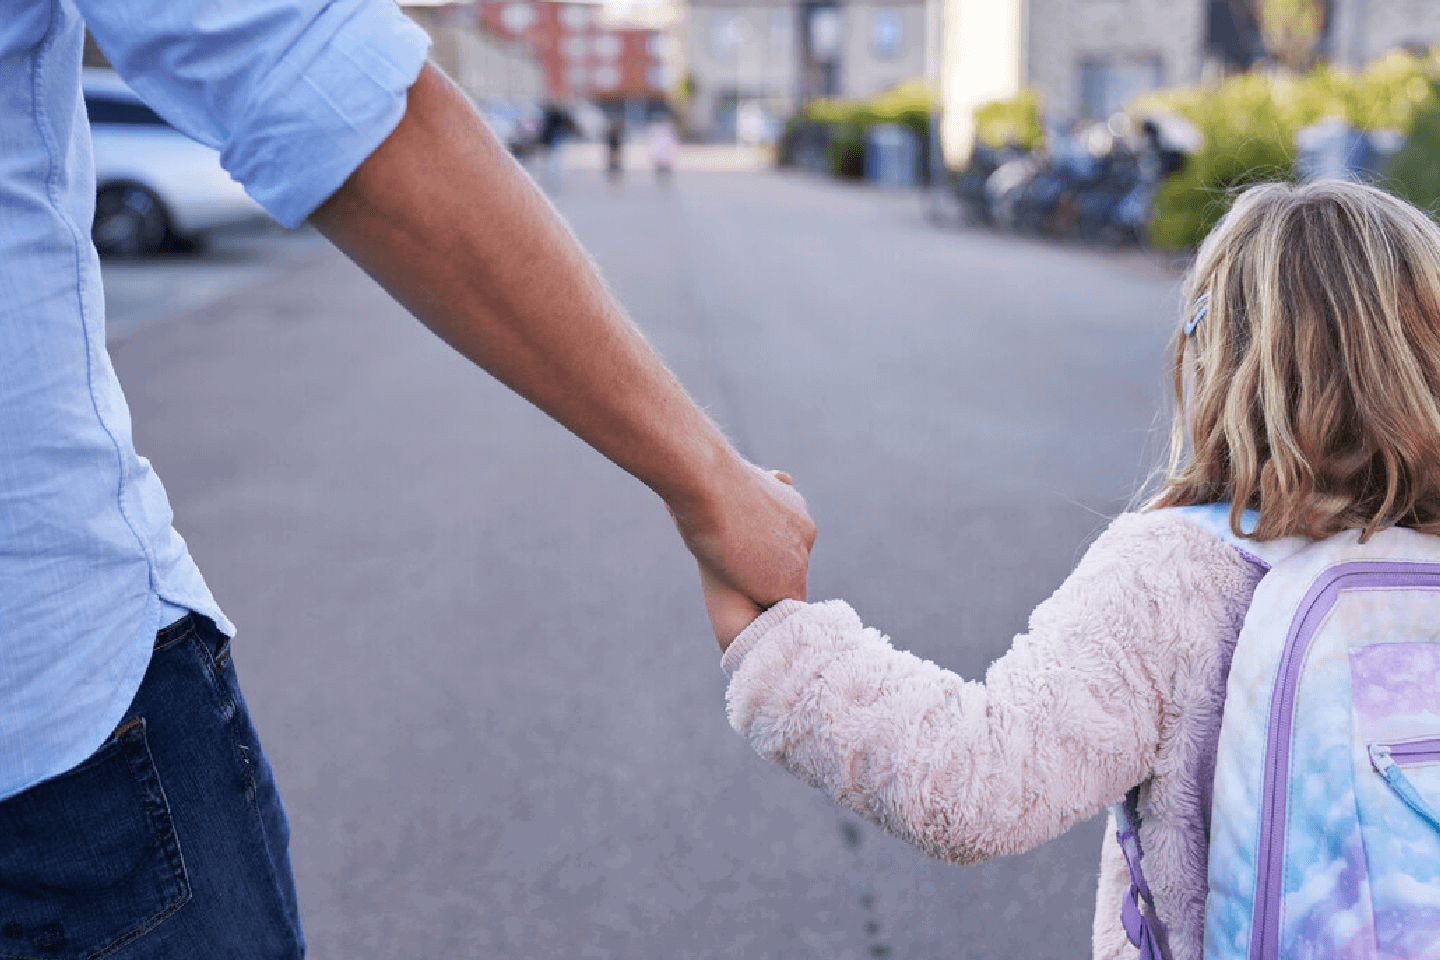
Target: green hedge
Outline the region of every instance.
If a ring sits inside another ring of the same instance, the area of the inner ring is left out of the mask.
[[[1236,188],[1261,180],[1293,178],[1296,132],[1327,117],[1341,117],[1354,127],[1365,129],[1397,129],[1411,136],[1405,149],[1395,159],[1390,188],[1428,207],[1440,199],[1435,166],[1440,145],[1440,88],[1440,60],[1396,52],[1357,75],[1323,66],[1304,76],[1246,74],[1233,77],[1213,88],[1164,91],[1139,98],[1130,108],[1136,116],[1167,109],[1187,119],[1199,129],[1204,143],[1181,172],[1164,182],[1157,192],[1151,235],[1157,246],[1175,249],[1195,246],[1224,214]]]
[[[1417,105],[1406,144],[1392,160],[1388,186],[1398,195],[1406,199],[1440,219],[1440,78],[1431,77],[1429,81],[1429,95]]]
[[[988,102],[976,107],[973,113],[975,140],[994,149],[1000,149],[1009,146],[1029,150],[1035,149],[1043,144],[1044,130],[1041,120],[1041,102],[1037,92],[1026,89],[1011,98]]]
[[[829,128],[831,172],[838,176],[859,178],[864,175],[864,146],[866,134],[877,123],[898,123],[913,130],[920,136],[922,147],[928,137],[929,117],[933,102],[928,86],[921,80],[913,80],[890,91],[864,101],[848,101],[835,98],[815,99],[791,121],[791,125],[819,123]]]

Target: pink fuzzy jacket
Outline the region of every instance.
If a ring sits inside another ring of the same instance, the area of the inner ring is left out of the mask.
[[[987,670],[984,683],[969,681],[892,646],[878,631],[865,627],[843,600],[809,605],[788,600],[764,613],[728,648],[722,662],[730,677],[727,700],[730,723],[764,756],[930,856],[962,865],[1029,850],[1118,801],[1139,784],[1144,867],[1175,960],[1200,960],[1202,951],[1210,796],[1228,667],[1236,639],[1262,569],[1182,515],[1159,512],[1122,515],[1095,541],[1070,577],[1030,615],[1030,630]],[[1120,924],[1120,903],[1129,883],[1111,822],[1103,847],[1093,937],[1096,960],[1137,957]]]

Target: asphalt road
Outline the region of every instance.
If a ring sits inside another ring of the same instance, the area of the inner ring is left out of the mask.
[[[170,262],[177,306],[138,311],[111,347],[135,415],[137,442],[167,483],[182,531],[223,606],[240,627],[236,663],[291,812],[294,856],[312,957],[321,960],[383,958],[1087,958],[1101,824],[1097,819],[1026,855],[965,869],[928,860],[755,756],[723,719],[724,682],[688,558],[651,493],[445,348],[342,257],[314,239],[281,239],[248,276],[187,302],[182,275],[207,260]],[[1160,447],[1163,348],[1176,305],[1176,273],[1146,255],[1102,253],[927,226],[917,198],[783,174],[682,172],[667,189],[634,172],[618,187],[590,171],[571,171],[555,199],[650,339],[749,457],[794,474],[821,528],[810,579],[812,598],[844,597],[896,643],[970,677],[981,676],[1110,516],[1123,509]]]

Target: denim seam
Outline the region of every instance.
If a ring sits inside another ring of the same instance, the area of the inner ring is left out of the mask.
[[[220,631],[209,618],[193,612],[167,629],[175,629],[184,624],[189,624],[184,632],[173,638],[160,639],[164,632],[157,636],[157,644],[168,646],[183,639],[191,639],[198,648],[203,660],[217,671],[223,671],[230,658],[232,638]],[[219,633],[223,641],[216,650],[212,651],[203,634],[205,625]],[[157,650],[163,648],[157,645]]]
[[[191,897],[190,886],[171,812],[145,741],[145,726],[143,718],[125,728],[123,738],[133,740],[138,738],[144,746],[145,763],[140,763],[132,753],[126,753],[127,766],[145,798],[146,809],[177,887],[177,896],[161,910],[122,937],[89,956],[86,960],[100,960],[134,941],[152,930],[160,923],[180,909]],[[137,727],[138,733],[130,732]]]
[[[240,712],[236,710],[229,715],[226,725],[245,772],[247,794],[255,820],[255,827],[261,838],[261,845],[267,854],[265,858],[271,889],[278,894],[281,887],[280,872],[276,866],[274,858],[269,855],[270,845],[267,839],[267,828],[259,808],[255,769],[250,757],[253,747],[243,742],[235,723]],[[300,940],[300,931],[292,928],[290,932],[296,940]],[[290,920],[289,916],[282,910],[282,915],[288,926]]]
[[[191,614],[176,623],[161,629],[157,634],[154,652],[161,652],[190,637],[197,631]]]
[[[267,841],[267,828],[259,809],[255,768],[250,755],[252,750],[258,748],[258,744],[252,745],[244,743],[236,723],[241,713],[233,700],[221,692],[225,679],[225,666],[217,667],[215,678],[217,698],[222,697],[233,706],[226,718],[226,725],[245,773],[247,794],[255,820],[255,828],[260,835],[262,848],[267,851],[266,864],[272,890],[278,894],[281,886],[280,874],[273,857],[269,855],[270,845]],[[292,928],[290,932],[295,939],[301,938],[300,930]],[[285,921],[289,925],[289,916],[282,911]],[[229,649],[228,638],[225,649]]]
[[[187,873],[174,827],[173,819],[145,740],[145,723],[143,718],[136,718],[124,724],[111,738],[140,792],[143,807],[170,873],[170,878],[177,888],[177,895],[158,912],[109,943],[85,955],[84,960],[101,960],[145,935],[190,900],[191,892]],[[50,960],[47,956],[0,952],[0,960]],[[135,756],[135,743],[138,738],[144,754],[143,762]]]
[[[228,733],[246,779],[246,792],[253,812],[259,822],[258,798],[256,793],[254,769],[249,756],[250,746],[244,743],[236,726],[236,721],[239,711],[237,702],[228,691],[227,675],[229,643],[228,638],[219,653],[212,653],[197,631],[191,631],[187,637],[204,670],[223,724]]]
[[[229,655],[220,660],[209,648],[197,631],[192,631],[186,638],[197,656],[206,675],[222,720],[227,727],[231,725],[236,714],[237,704],[228,692],[225,675]],[[228,642],[222,650],[228,653]]]

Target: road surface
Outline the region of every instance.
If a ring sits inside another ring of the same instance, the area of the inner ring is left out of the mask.
[[[651,493],[447,349],[322,240],[284,235],[246,261],[253,273],[187,296],[183,276],[214,263],[170,261],[176,301],[134,309],[111,345],[135,415],[137,442],[167,483],[181,529],[225,610],[240,625],[236,662],[289,807],[306,930],[314,960],[389,958],[1055,959],[1087,958],[1101,824],[1096,819],[1029,854],[967,869],[931,861],[755,756],[724,720],[724,682],[688,558]],[[811,598],[843,597],[896,643],[971,678],[981,676],[1110,516],[1124,509],[1164,443],[1162,358],[1177,302],[1177,273],[1150,255],[1105,253],[928,226],[917,197],[782,173],[681,171],[667,188],[635,169],[617,186],[584,169],[568,171],[554,198],[656,347],[750,458],[793,473],[819,524]]]

